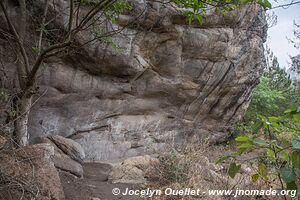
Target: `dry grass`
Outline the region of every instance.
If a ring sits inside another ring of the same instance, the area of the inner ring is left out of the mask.
[[[9,175],[0,171],[0,199],[6,200],[11,199],[33,199],[31,200],[37,199],[38,193],[39,195],[39,188],[37,184],[33,181],[29,181],[28,179],[20,177],[16,177],[12,175]]]
[[[188,200],[195,199],[216,200],[239,199],[243,200],[250,199],[267,199],[266,197],[254,196],[243,196],[235,198],[227,196],[211,196],[207,195],[208,190],[225,190],[245,189],[249,190],[256,189],[260,190],[263,189],[268,189],[264,183],[259,181],[255,185],[250,181],[253,171],[248,171],[251,170],[249,166],[243,165],[242,170],[233,180],[227,174],[227,169],[228,165],[216,165],[215,161],[227,151],[232,150],[232,147],[216,146],[211,147],[205,144],[203,144],[198,146],[188,147],[179,152],[174,149],[160,156],[160,163],[156,163],[148,170],[147,174],[150,188],[163,190],[167,188],[178,189],[190,188],[195,189],[200,189],[201,193],[206,191],[206,194],[202,194],[199,196],[187,196],[183,197],[177,196],[157,196],[151,199],[164,200]],[[275,199],[273,196],[268,199]]]
[[[19,175],[12,174],[7,172],[7,168],[2,166],[0,166],[0,200],[10,200],[21,199],[19,200],[25,199],[29,199],[33,200],[37,199],[39,192],[39,188],[36,182],[32,179],[28,179],[28,177],[24,177]],[[13,143],[9,133],[5,133],[0,131],[0,153],[3,152],[3,153],[7,151],[14,151],[11,144]],[[16,164],[17,165],[22,165],[22,164],[21,160],[20,163]],[[13,167],[17,168],[17,166],[10,166]],[[14,155],[13,152],[12,155]]]

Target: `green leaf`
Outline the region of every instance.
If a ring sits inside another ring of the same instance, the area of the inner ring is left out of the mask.
[[[264,9],[268,9],[272,8],[272,7],[271,3],[267,0],[258,0],[258,4],[260,4]]]
[[[267,149],[267,152],[266,153],[268,157],[274,159],[275,158],[275,154],[273,150],[271,149]]]
[[[189,16],[188,19],[188,24],[191,25],[194,18],[191,16]]]
[[[259,178],[259,174],[255,174],[251,176],[251,180],[254,184],[255,183],[257,182]]]
[[[292,168],[291,168],[287,166],[286,166],[282,168],[281,167],[280,172],[281,176],[284,182],[289,183],[290,183],[296,180],[296,176]]]
[[[252,147],[253,145],[250,143],[244,143],[238,146],[239,151],[240,149],[240,154],[244,153],[246,151]]]
[[[241,165],[236,165],[236,163],[231,163],[228,170],[228,173],[231,178],[234,178],[239,171],[240,171],[241,167]]]
[[[244,135],[240,136],[239,136],[235,138],[235,141],[240,142],[246,142],[250,140],[250,138],[248,136]]]
[[[258,172],[262,177],[266,178],[268,173],[268,170],[265,164],[261,163],[262,164],[259,164],[258,168]]]
[[[293,139],[291,143],[292,143],[293,148],[298,149],[300,149],[300,141],[296,139]]]
[[[300,154],[296,151],[295,151],[291,153],[291,159],[293,167],[296,168],[300,169]]]
[[[267,121],[267,118],[265,116],[261,115],[257,115],[258,119],[262,121],[263,123]]]
[[[244,143],[240,145],[237,147],[240,149],[247,149],[253,146],[251,143]]]
[[[228,156],[223,156],[219,158],[216,162],[216,164],[219,164],[228,159],[234,156],[230,155],[226,155]]]
[[[267,0],[265,0],[263,5],[265,9],[266,8],[271,9],[272,7],[271,3]]]
[[[278,117],[269,117],[269,121],[270,121],[273,127],[279,127],[280,125],[280,118]]]
[[[284,112],[285,113],[287,113],[296,112],[298,108],[299,107],[295,105],[293,106]]]
[[[256,123],[252,126],[252,130],[255,134],[256,133],[262,128],[264,124],[260,121],[259,121],[255,122]]]
[[[285,161],[289,162],[290,160],[290,153],[287,151],[281,151],[280,154],[280,158]]]
[[[294,120],[299,121],[300,119],[300,113],[295,113],[297,114],[293,114],[293,116]]]
[[[201,15],[197,15],[197,19],[200,25],[203,24],[203,17]]]
[[[254,140],[253,138],[253,143],[259,145],[269,145],[266,141],[259,138],[255,138]]]
[[[278,117],[276,117],[272,116],[274,117],[269,117],[269,121],[272,122],[280,122],[280,118]]]
[[[290,182],[286,184],[286,189],[289,190],[296,190],[297,192],[297,185],[295,181],[291,182]]]

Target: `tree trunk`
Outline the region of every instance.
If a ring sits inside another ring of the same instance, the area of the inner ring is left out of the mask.
[[[24,97],[18,100],[17,100],[16,104],[17,108],[16,109],[18,114],[16,120],[15,118],[14,127],[14,134],[15,140],[17,147],[25,146],[29,144],[28,122],[28,121],[30,109],[32,105],[32,97]]]
[[[28,119],[32,101],[32,95],[28,94],[29,89],[26,89],[29,70],[28,61],[26,63],[27,56],[23,55],[20,48],[20,50],[18,54],[17,67],[18,83],[22,93],[24,93],[14,100],[16,114],[16,118],[14,122],[14,139],[16,147],[20,147],[28,145],[29,141],[28,126]],[[19,0],[20,8],[19,16],[18,33],[19,38],[21,45],[25,45],[24,44],[26,33],[27,20],[26,19],[26,0]]]

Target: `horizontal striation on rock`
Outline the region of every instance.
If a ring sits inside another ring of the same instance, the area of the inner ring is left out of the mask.
[[[73,139],[82,145],[86,153],[86,160],[110,160],[158,152],[170,147],[188,142],[197,142],[208,137],[212,140],[217,141],[225,137],[230,129],[240,120],[248,105],[253,89],[256,85],[262,70],[261,65],[263,61],[263,45],[266,35],[266,22],[261,8],[257,5],[251,5],[231,12],[224,16],[213,13],[206,16],[203,24],[194,23],[190,25],[170,7],[161,8],[157,3],[149,1],[133,1],[135,14],[145,9],[143,16],[137,20],[135,25],[125,28],[123,32],[112,37],[119,47],[115,49],[106,44],[95,42],[91,45],[86,46],[79,52],[66,58],[58,58],[47,61],[40,78],[41,90],[46,92],[33,108],[30,117],[30,133],[32,138],[51,135],[59,135]],[[136,16],[132,15],[121,15],[118,22],[121,27]],[[89,37],[88,33],[83,33],[77,42],[82,43]]]

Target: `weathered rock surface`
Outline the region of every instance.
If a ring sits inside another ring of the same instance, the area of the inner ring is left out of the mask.
[[[17,200],[23,196],[24,199],[29,199],[33,198],[41,200],[64,200],[64,195],[58,173],[53,163],[50,158],[54,153],[54,148],[47,144],[40,144],[9,151],[2,151],[0,154],[0,184],[5,187],[0,187],[0,198]]]
[[[83,169],[81,164],[73,160],[68,157],[63,155],[64,156],[59,155],[55,155],[52,159],[55,165],[55,167],[59,169],[70,173],[78,177],[82,177],[83,175]]]
[[[61,136],[49,136],[48,138],[64,153],[74,160],[80,163],[82,163],[83,159],[85,158],[85,154],[83,149],[80,144],[79,144],[71,139],[68,139]]]
[[[148,155],[144,155],[146,156],[142,156],[132,157],[127,159],[113,166],[108,178],[112,183],[120,183],[139,184],[143,184],[147,182],[146,175],[147,170],[154,165],[160,162],[159,161],[159,160],[155,158]]]
[[[41,137],[35,138],[35,139],[34,143],[38,144],[39,143],[43,143],[50,144],[54,149],[54,154],[51,158],[54,163],[55,167],[59,169],[70,173],[76,176],[81,177],[83,176],[83,171],[82,162],[85,157],[84,151],[83,150],[81,146],[76,142],[70,139],[64,138],[60,136],[50,136],[48,137]]]
[[[0,151],[1,149],[5,149],[5,146],[6,148],[9,144],[9,139],[8,141],[7,137],[1,135],[1,132],[0,134]]]
[[[130,12],[136,14],[120,16],[119,26],[124,25],[142,12],[142,16],[135,20],[134,26],[126,27],[123,33],[116,35],[111,39],[120,47],[116,49],[107,44],[96,42],[90,44],[74,55],[64,58],[56,58],[48,60],[40,75],[41,92],[46,91],[32,109],[29,122],[31,139],[42,136],[57,135],[72,138],[82,145],[86,154],[86,160],[108,160],[154,153],[162,151],[170,146],[187,142],[195,142],[208,137],[213,141],[217,142],[226,138],[228,131],[242,116],[249,103],[250,97],[260,75],[263,52],[263,43],[265,39],[267,26],[260,6],[252,5],[231,12],[225,16],[214,13],[209,14],[202,25],[195,23],[188,25],[186,20],[171,8],[160,6],[158,2],[133,0],[134,10]],[[63,12],[68,5],[68,1],[58,0],[57,7]],[[86,31],[78,39],[78,43],[82,43],[91,37]]]

